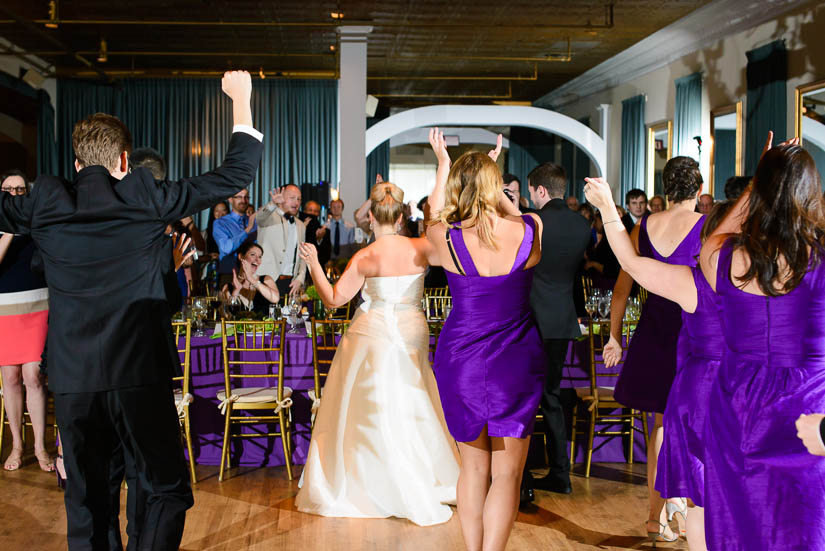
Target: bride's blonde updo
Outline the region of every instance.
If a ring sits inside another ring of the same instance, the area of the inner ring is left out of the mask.
[[[445,204],[438,217],[437,221],[449,226],[455,223],[460,223],[462,228],[476,227],[480,242],[494,249],[499,249],[493,237],[492,218],[496,214],[503,183],[501,172],[498,166],[487,154],[479,152],[467,152],[459,157],[451,166],[445,190]]]
[[[383,182],[373,186],[370,196],[371,204],[370,211],[378,224],[385,225],[392,225],[397,222],[402,213],[404,204],[404,192],[397,186],[389,182]]]

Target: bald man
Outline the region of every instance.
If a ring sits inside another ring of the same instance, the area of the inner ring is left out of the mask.
[[[258,243],[262,246],[264,253],[257,272],[259,276],[269,275],[274,279],[281,296],[298,294],[305,280],[306,274],[306,265],[297,253],[299,244],[305,242],[306,226],[297,216],[301,201],[301,191],[298,186],[291,184],[279,189],[270,190],[271,201],[256,212],[258,228]]]
[[[712,195],[706,194],[702,194],[698,200],[698,212],[707,215],[710,213],[712,208],[714,204],[714,199]]]

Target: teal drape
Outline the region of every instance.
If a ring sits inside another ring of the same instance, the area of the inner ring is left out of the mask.
[[[697,141],[693,138],[701,135],[702,84],[701,73],[695,73],[675,80],[675,97],[674,130],[673,137],[674,152],[673,156],[686,156],[691,157],[699,161],[700,154]]]
[[[747,86],[745,149],[745,174],[754,174],[768,131],[774,131],[774,144],[786,140],[786,127],[787,99],[786,84],[788,73],[787,51],[783,40],[778,40],[764,46],[747,52],[748,63],[746,68]]]
[[[715,129],[714,134],[714,197],[718,200],[725,200],[724,186],[726,181],[731,177],[735,176],[736,164],[736,130],[725,130]]]
[[[529,199],[529,194],[527,176],[540,163],[556,161],[556,144],[557,136],[537,129],[524,127],[510,127],[510,146],[506,162],[507,172],[511,173],[518,177],[521,185],[521,195]]]
[[[381,174],[384,180],[389,180],[390,152],[390,142],[387,140],[374,149],[367,157],[366,162],[366,197],[368,197],[376,178],[376,174]],[[366,120],[366,128],[369,128],[381,120],[383,118],[375,117],[368,117]]]
[[[15,92],[32,99],[37,104],[36,123],[37,138],[36,143],[36,152],[37,174],[30,174],[29,177],[35,177],[40,174],[47,174],[52,175],[57,174],[57,146],[55,140],[55,112],[49,95],[46,91],[35,89],[21,79],[15,78],[3,72],[0,72],[0,87],[9,88]],[[25,169],[24,165],[19,167],[19,169]]]
[[[645,162],[645,95],[638,95],[622,101],[621,158],[621,167],[620,176],[622,201],[629,190],[637,188],[644,189]]]
[[[153,147],[167,159],[169,179],[191,176],[212,169],[220,163],[230,138],[232,119],[231,101],[222,93],[218,79],[127,79],[114,86],[83,81],[58,80],[58,119],[57,124],[60,168],[63,177],[72,178],[74,157],[71,145],[71,135],[74,124],[85,116],[97,112],[106,112],[120,117],[132,132],[135,147]],[[250,202],[257,206],[268,201],[268,191],[275,186],[337,180],[337,82],[332,80],[271,80],[253,80],[252,106],[254,126],[264,134],[264,156],[256,180],[250,188]]]
[[[520,191],[522,196],[529,198],[527,175],[539,164],[526,148],[513,141],[511,134],[509,149],[507,155],[507,172],[516,176],[520,183]]]

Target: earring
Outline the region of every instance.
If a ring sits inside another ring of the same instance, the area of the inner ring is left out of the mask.
[[[373,222],[370,222],[369,227],[369,228],[372,232],[374,229],[374,227]]]

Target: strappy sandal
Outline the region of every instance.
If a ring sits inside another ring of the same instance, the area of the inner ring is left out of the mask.
[[[54,461],[45,449],[35,451],[35,456],[38,462],[40,469],[45,472],[55,472],[55,465]]]
[[[669,527],[661,522],[654,520],[648,520],[647,523],[657,523],[659,527],[659,532],[652,532],[647,529],[647,524],[646,525],[647,534],[652,544],[652,548],[656,548],[656,542],[666,542],[670,543],[678,540],[679,536],[675,534],[672,534],[672,538],[668,538],[665,534],[665,532]]]
[[[682,537],[686,537],[686,527],[687,505],[685,501],[680,499],[679,502],[682,506],[681,508],[675,502],[667,501],[666,504],[667,521],[671,523],[675,515],[681,515],[681,522],[677,517],[679,532]]]
[[[23,448],[12,448],[11,452],[7,458],[4,464],[4,469],[7,471],[14,471],[19,469],[22,463]]]

